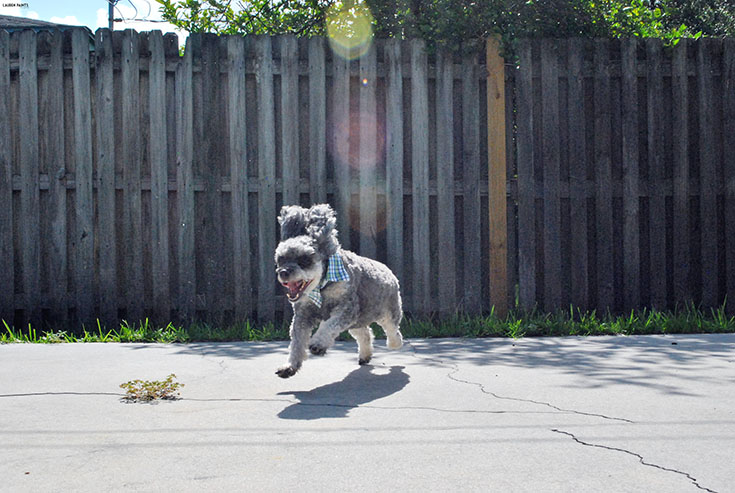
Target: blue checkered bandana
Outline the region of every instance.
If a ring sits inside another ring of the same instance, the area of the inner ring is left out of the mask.
[[[336,282],[349,281],[350,277],[339,254],[335,253],[328,258],[328,264],[326,276],[320,283],[317,289],[312,290],[307,296],[319,307],[321,308],[322,304],[322,298],[321,291],[329,282]]]

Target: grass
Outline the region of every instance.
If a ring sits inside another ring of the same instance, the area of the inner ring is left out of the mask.
[[[526,312],[515,310],[505,317],[498,317],[494,312],[484,316],[455,315],[444,319],[404,319],[401,330],[406,338],[470,337],[508,337],[626,335],[695,333],[735,333],[735,316],[729,315],[724,304],[717,309],[703,310],[691,305],[676,310],[660,311],[645,309],[633,311],[625,315],[599,314],[595,311],[585,312],[572,307],[566,311],[547,313],[536,310]],[[99,324],[91,331],[84,327],[78,331],[39,331],[31,326],[21,329],[16,329],[4,322],[0,330],[0,343],[124,342],[188,343],[193,342],[258,341],[288,340],[288,328],[269,324],[258,326],[248,321],[224,327],[213,326],[208,324],[194,324],[187,326],[177,326],[171,323],[162,327],[155,327],[146,319],[136,325],[123,320],[120,326],[109,330]],[[345,340],[350,339],[346,332],[339,337]]]

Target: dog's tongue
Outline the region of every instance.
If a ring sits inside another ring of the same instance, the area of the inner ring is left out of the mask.
[[[295,281],[291,282],[285,283],[285,285],[289,291],[289,293],[292,297],[298,294],[300,290],[301,282],[302,281]]]

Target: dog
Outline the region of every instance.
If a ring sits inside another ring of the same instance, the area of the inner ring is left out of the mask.
[[[275,251],[276,274],[292,306],[293,314],[290,330],[289,358],[286,364],[277,369],[276,374],[282,378],[289,378],[299,370],[307,356],[307,350],[314,355],[324,355],[342,331],[348,331],[358,344],[358,363],[363,366],[369,363],[373,354],[374,335],[370,325],[376,321],[386,333],[388,349],[399,349],[404,342],[399,327],[402,317],[402,310],[399,281],[386,265],[341,248],[336,228],[336,212],[327,204],[317,204],[308,209],[295,205],[282,207],[278,219],[281,229],[281,240]],[[311,335],[314,327],[318,327],[315,333]]]

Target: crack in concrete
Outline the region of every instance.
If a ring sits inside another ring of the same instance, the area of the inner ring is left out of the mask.
[[[486,389],[484,384],[458,378],[453,376],[460,371],[459,365],[455,363],[450,363],[436,358],[420,355],[415,347],[407,339],[405,342],[412,350],[414,356],[434,361],[442,365],[452,368],[452,370],[447,374],[447,378],[456,382],[471,385],[477,386],[483,394],[490,395],[497,399],[528,403],[549,407],[559,412],[600,418],[608,420],[630,423],[634,423],[633,421],[625,418],[614,417],[596,413],[592,413],[570,409],[564,409],[547,402],[533,400],[499,395]]]
[[[595,444],[583,441],[578,438],[573,434],[569,432],[557,429],[552,429],[549,431],[568,436],[577,443],[585,446],[620,452],[636,457],[642,465],[681,475],[687,478],[693,485],[702,490],[713,493],[717,493],[716,491],[702,486],[698,483],[698,480],[686,472],[652,463],[645,461],[644,457],[637,453],[624,449],[605,445]]]

